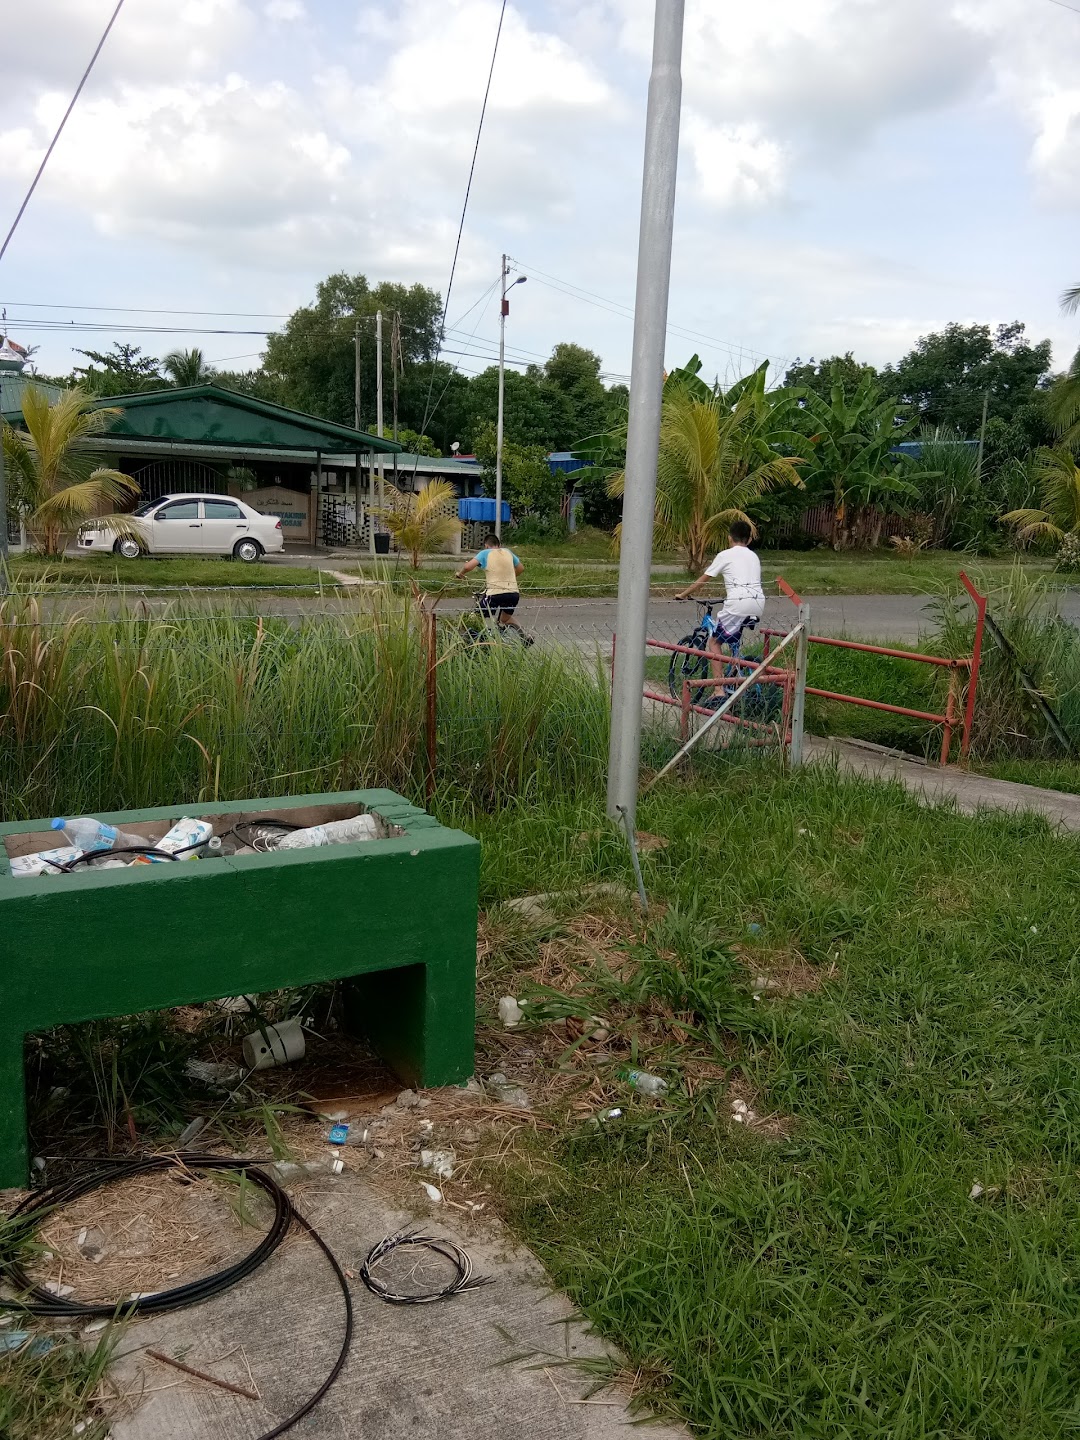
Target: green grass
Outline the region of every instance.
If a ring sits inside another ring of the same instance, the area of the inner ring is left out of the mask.
[[[155,588],[225,586],[319,586],[334,587],[332,578],[312,568],[267,563],[248,565],[233,560],[191,557],[145,557],[130,561],[103,554],[46,560],[35,556],[12,556],[10,563],[13,579],[19,585],[54,586],[122,585],[147,590]]]
[[[629,1117],[621,1128],[571,1130],[504,1181],[514,1225],[593,1323],[624,1351],[655,1403],[687,1418],[701,1437],[847,1437],[851,1440],[1050,1440],[1080,1428],[1080,1184],[1078,1173],[1080,994],[1075,877],[1080,845],[1035,819],[971,818],[921,808],[899,789],[854,782],[823,770],[789,776],[747,760],[727,767],[722,779],[657,790],[640,807],[639,823],[672,843],[644,860],[649,893],[688,916],[708,945],[736,939],[764,964],[792,951],[837,974],[814,995],[728,1004],[727,1080],[751,1086],[764,1111],[790,1117],[789,1137],[772,1141],[730,1124],[723,1081],[661,1111],[626,1094]],[[526,805],[474,823],[484,845],[484,892],[493,897],[604,875],[628,880],[626,861],[612,845],[583,856],[573,837],[599,825],[599,807],[569,803],[540,813]],[[976,1179],[988,1193],[968,1198]]]
[[[30,1339],[20,1350],[0,1355],[0,1435],[6,1440],[70,1440],[76,1423],[83,1421],[87,1427],[79,1432],[84,1440],[104,1440],[108,1426],[98,1401],[104,1376],[117,1338],[106,1329],[95,1346],[84,1348],[77,1340],[40,1325],[32,1325]],[[44,1355],[34,1353],[35,1345],[47,1339],[54,1343]],[[23,1328],[20,1316],[13,1323]]]
[[[1013,555],[999,559],[967,556],[959,552],[943,551],[922,552],[913,557],[905,557],[884,549],[872,552],[837,552],[822,550],[789,552],[765,550],[761,552],[763,576],[770,580],[782,574],[798,593],[809,595],[842,594],[912,594],[938,591],[943,584],[955,584],[959,571],[963,569],[974,578],[983,577],[989,581],[1006,576],[1017,562]],[[1052,562],[1026,558],[1023,566],[1028,572],[1053,579]]]

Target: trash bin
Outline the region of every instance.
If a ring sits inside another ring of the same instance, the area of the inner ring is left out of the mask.
[[[346,1024],[367,1036],[384,1060],[409,1084],[444,1085],[466,1080],[473,1070],[477,904],[479,844],[470,836],[445,828],[400,796],[381,790],[280,797],[102,815],[97,817],[154,845],[181,815],[210,821],[219,836],[235,825],[280,819],[301,828],[372,814],[379,836],[367,841],[77,872],[33,878],[12,878],[11,860],[47,849],[57,838],[47,819],[0,824],[0,1187],[26,1184],[27,1160],[23,1081],[24,1037],[54,1026],[326,981],[342,982]]]
[[[389,554],[390,546],[390,533],[376,533],[374,538],[375,542],[375,554],[385,555]]]

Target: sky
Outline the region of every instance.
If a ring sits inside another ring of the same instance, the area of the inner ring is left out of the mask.
[[[1026,321],[1031,339],[1051,338],[1059,367],[1080,345],[1080,321],[1060,314],[1059,292],[1080,280],[1080,0],[686,0],[682,118],[667,357],[672,366],[699,352],[707,374],[730,380],[767,358],[777,380],[790,360],[847,352],[883,365],[944,324]],[[446,289],[499,11],[499,0],[128,0],[0,268],[0,301],[13,339],[38,346],[41,370],[62,374],[81,361],[74,350],[128,340],[152,354],[199,344],[211,362],[233,370],[257,366],[264,336],[335,270]],[[595,349],[611,379],[628,376],[653,0],[511,0],[507,7],[448,314],[448,358],[475,374],[496,354],[499,258],[505,250],[529,282],[514,289],[506,343],[514,363],[542,360],[559,340]],[[7,8],[0,29],[0,234],[6,229],[113,8],[115,0],[41,0]]]

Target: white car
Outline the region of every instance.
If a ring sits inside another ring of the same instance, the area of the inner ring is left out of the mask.
[[[220,495],[176,494],[141,503],[130,516],[124,516],[140,537],[120,536],[103,525],[87,524],[80,529],[77,542],[80,552],[111,551],[131,560],[142,554],[184,554],[230,556],[246,562],[255,562],[264,554],[281,552],[284,545],[281,522],[276,516],[261,514],[240,500]]]

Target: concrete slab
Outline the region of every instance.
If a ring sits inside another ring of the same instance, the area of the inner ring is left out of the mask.
[[[432,1206],[422,1225],[467,1247],[479,1273],[495,1277],[495,1284],[430,1306],[392,1306],[371,1295],[358,1279],[351,1286],[356,1318],[350,1360],[330,1392],[293,1433],[308,1440],[416,1440],[628,1440],[631,1419],[623,1395],[610,1389],[590,1396],[590,1380],[573,1362],[605,1356],[605,1347],[576,1321],[567,1298],[551,1291],[539,1263],[487,1219],[480,1234]],[[227,1293],[186,1311],[132,1323],[124,1333],[114,1377],[132,1396],[133,1412],[112,1423],[112,1440],[253,1440],[289,1414],[317,1388],[335,1360],[343,1332],[343,1301],[328,1266],[310,1239],[296,1232],[260,1271]],[[297,1207],[313,1222],[344,1266],[355,1273],[369,1250],[382,1236],[418,1222],[353,1174],[307,1183],[295,1192]],[[146,1358],[148,1346],[245,1388],[254,1380],[261,1402],[235,1396]],[[690,1440],[684,1428],[662,1424],[648,1428],[655,1440]]]
[[[992,778],[952,767],[943,768],[870,743],[836,738],[823,739],[807,737],[807,753],[811,760],[837,763],[844,771],[876,779],[896,780],[929,804],[953,802],[960,811],[973,814],[986,810],[1035,813],[1068,831],[1080,831],[1080,796]]]

